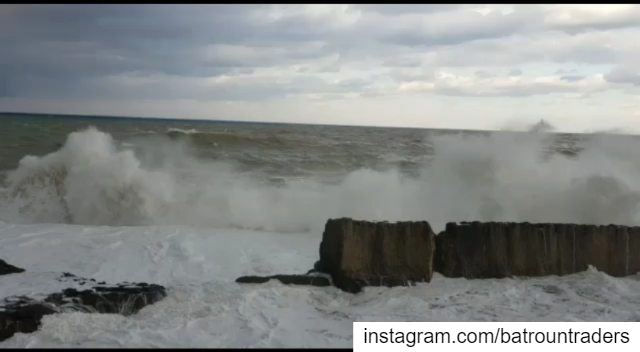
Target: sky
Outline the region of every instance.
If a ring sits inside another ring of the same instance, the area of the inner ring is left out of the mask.
[[[617,131],[640,133],[640,5],[318,5],[115,5],[5,5],[0,5],[0,111],[235,120],[333,124],[478,129],[522,129],[544,119],[557,130],[574,132]]]

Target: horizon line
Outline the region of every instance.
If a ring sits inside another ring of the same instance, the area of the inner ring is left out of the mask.
[[[318,126],[347,127],[381,128],[398,129],[414,129],[425,130],[448,131],[475,132],[518,132],[529,133],[534,131],[526,130],[515,130],[479,129],[457,128],[440,128],[428,127],[406,126],[372,125],[342,124],[329,124],[301,122],[263,121],[249,120],[229,120],[210,118],[185,118],[169,117],[147,116],[115,115],[88,114],[70,113],[51,113],[31,112],[9,111],[0,111],[0,116],[5,115],[31,115],[57,117],[98,118],[96,119],[104,118],[147,120],[182,121],[188,122],[237,123],[260,124],[268,124]],[[543,133],[566,134],[602,134],[639,136],[639,133],[607,132],[572,132],[551,130]],[[538,123],[547,121],[541,119]]]

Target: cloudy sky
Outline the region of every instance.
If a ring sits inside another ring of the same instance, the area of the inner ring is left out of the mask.
[[[0,5],[0,111],[8,111],[197,118],[314,123],[485,129],[518,129],[544,118],[561,131],[626,130],[640,133],[640,5],[183,5]]]

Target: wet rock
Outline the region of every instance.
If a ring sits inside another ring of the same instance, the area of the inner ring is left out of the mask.
[[[358,221],[347,218],[327,220],[320,248],[320,261],[315,265],[315,269],[330,274],[334,285],[348,292],[357,293],[365,286],[393,286],[410,285],[416,282],[430,282],[433,271],[433,258],[435,247],[434,234],[428,222],[396,222],[398,223]]]
[[[564,290],[557,286],[553,285],[539,285],[537,286],[541,287],[544,292],[550,294],[558,295],[564,293]]]
[[[70,312],[77,311],[91,313],[115,313],[125,315],[134,314],[147,305],[152,304],[166,297],[165,287],[159,285],[144,283],[122,283],[115,285],[101,285],[81,290],[74,288],[68,288],[56,293],[50,294],[42,301],[22,296],[5,298],[0,304],[0,341],[10,337],[17,332],[22,332],[26,333],[35,331],[39,326],[42,316],[59,312]],[[72,274],[64,273],[59,279],[69,278],[73,281],[92,282],[95,280],[79,278]]]
[[[15,273],[20,273],[25,271],[24,269],[17,267],[14,266],[5,262],[4,260],[0,259],[0,275],[5,275]]]
[[[55,313],[57,310],[50,304],[36,301],[27,297],[15,297],[6,301],[4,306],[0,307],[0,341],[7,339],[18,332],[23,333],[29,333],[37,330],[44,315]]]
[[[53,303],[68,310],[103,313],[116,313],[124,315],[129,315],[134,314],[147,305],[152,304],[166,297],[165,287],[159,285],[142,283],[138,283],[125,286],[96,286],[90,289],[83,290],[79,291],[73,288],[64,289],[61,293],[54,293],[45,298],[45,302]]]
[[[449,277],[482,278],[499,278],[513,276],[529,276],[562,275],[584,271],[591,265],[613,276],[624,276],[634,274],[640,270],[640,228],[614,225],[581,225],[573,224],[493,222],[464,222],[460,223],[448,223],[445,230],[436,237],[435,270]]]
[[[273,275],[271,276],[244,276],[240,277],[235,280],[238,283],[264,283],[269,281],[273,279],[277,280],[285,284],[302,285],[319,286],[330,286],[331,284],[330,280],[326,277],[315,275]]]

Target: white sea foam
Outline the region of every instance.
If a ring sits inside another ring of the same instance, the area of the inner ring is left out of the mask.
[[[448,135],[431,137],[435,155],[421,169],[418,176],[409,177],[396,170],[378,171],[363,169],[348,173],[339,183],[329,184],[310,179],[292,179],[282,186],[270,185],[254,175],[239,172],[232,164],[198,159],[190,151],[187,141],[156,140],[138,145],[142,152],[119,145],[107,134],[94,129],[70,133],[64,146],[60,150],[42,157],[28,156],[22,159],[18,168],[8,174],[6,186],[0,195],[0,220],[27,223],[50,222],[96,225],[135,225],[162,224],[207,226],[219,228],[240,228],[290,232],[321,231],[326,218],[346,216],[372,220],[429,220],[437,231],[448,221],[469,220],[499,220],[545,222],[612,223],[634,225],[640,224],[640,146],[638,140],[630,137],[595,135],[583,142],[584,150],[574,159],[557,153],[546,159],[541,153],[549,143],[548,135],[532,133],[504,133],[485,136]]]
[[[67,313],[44,317],[40,330],[30,334],[17,334],[1,343],[0,347],[339,347],[351,348],[352,321],[637,321],[640,317],[636,308],[640,301],[640,275],[616,279],[594,269],[562,277],[551,276],[538,278],[473,280],[444,278],[437,273],[431,282],[409,287],[367,287],[361,294],[353,295],[332,287],[287,286],[274,281],[259,285],[243,285],[233,282],[237,276],[251,274],[304,273],[317,258],[321,234],[289,234],[240,230],[216,230],[179,226],[116,227],[44,224],[20,225],[0,224],[0,258],[28,270],[24,273],[0,276],[0,297],[15,294],[51,293],[63,287],[53,279],[63,271],[110,282],[141,281],[164,284],[168,290],[168,297],[128,317],[106,314]]]
[[[174,128],[170,128],[166,131],[169,133],[173,132],[175,133],[192,134],[199,133],[199,131],[195,129],[188,129]]]

